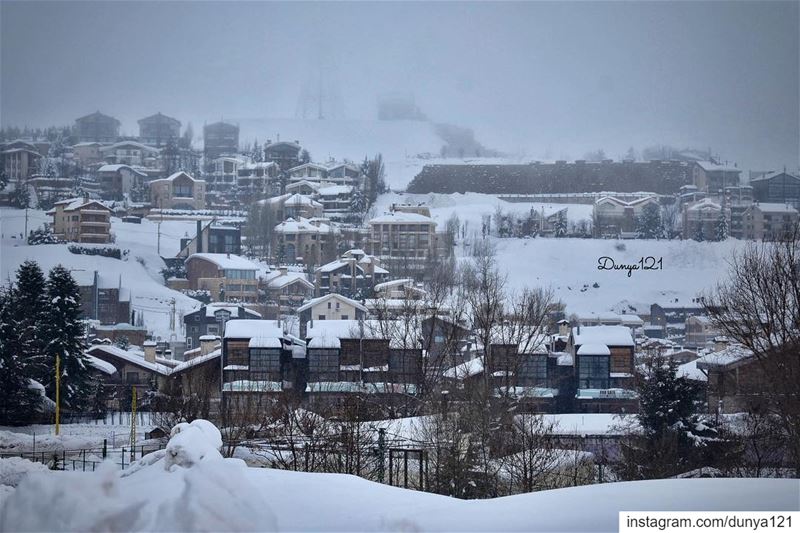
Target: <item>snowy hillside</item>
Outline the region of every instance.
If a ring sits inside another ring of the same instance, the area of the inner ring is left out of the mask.
[[[463,500],[387,486],[349,475],[308,473],[247,467],[240,459],[223,459],[218,450],[222,444],[220,432],[205,419],[177,425],[166,449],[151,453],[121,472],[109,461],[96,472],[49,472],[17,459],[0,459],[0,530],[139,531],[387,531],[617,531],[619,511],[797,511],[800,498],[800,485],[795,479],[689,479],[600,484],[483,500]]]
[[[607,311],[648,312],[651,303],[669,302],[677,304],[690,304],[700,291],[711,289],[717,281],[724,279],[728,260],[734,251],[744,246],[744,242],[731,239],[723,242],[631,240],[551,239],[538,238],[534,239],[493,239],[497,246],[499,269],[508,274],[508,287],[512,289],[540,286],[551,286],[557,297],[567,304],[567,312]],[[629,278],[625,270],[598,270],[598,258],[609,257],[617,264],[638,264],[641,258],[648,256],[663,260],[663,270],[633,271]]]
[[[20,238],[10,238],[24,231],[24,211],[4,208],[0,212],[2,219],[2,241],[0,245],[0,276],[4,279],[13,278],[19,265],[27,259],[37,261],[45,272],[60,263],[73,270],[73,276],[82,283],[90,283],[95,269],[107,280],[122,281],[122,287],[130,291],[132,308],[143,315],[144,325],[158,337],[168,339],[174,334],[181,339],[182,315],[198,308],[200,303],[164,286],[160,270],[165,266],[157,251],[157,223],[143,220],[141,225],[122,223],[118,218],[112,218],[112,231],[117,237],[115,245],[130,252],[126,260],[120,260],[97,256],[77,255],[69,252],[66,245],[50,245],[28,246]],[[174,256],[178,251],[180,238],[194,231],[195,223],[180,221],[166,221],[161,226],[161,251],[163,256]],[[29,210],[28,229],[33,229],[50,219],[42,211]],[[170,305],[174,297],[176,312],[176,331],[169,330]]]

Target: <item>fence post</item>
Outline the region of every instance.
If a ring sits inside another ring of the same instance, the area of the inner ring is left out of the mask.
[[[123,447],[121,451],[121,467],[124,471],[124,465],[125,465],[124,461],[125,457],[125,448]]]
[[[385,471],[385,435],[386,431],[385,428],[379,428],[378,443],[378,452],[379,456],[378,469],[378,481],[383,484],[384,481]]]
[[[103,441],[102,458],[105,459],[106,459],[107,455],[107,439],[104,439]]]

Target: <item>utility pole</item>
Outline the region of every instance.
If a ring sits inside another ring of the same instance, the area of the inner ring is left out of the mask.
[[[175,330],[175,324],[176,306],[176,302],[175,298],[172,298],[170,304],[171,302],[170,319],[170,330],[173,331]]]
[[[131,415],[131,426],[130,439],[131,461],[133,461],[135,457],[136,431],[137,398],[137,390],[135,384],[132,388]]]
[[[157,228],[158,235],[157,242],[157,252],[160,257],[160,230],[161,224],[163,221],[163,212],[161,208],[162,202],[161,203],[161,198],[159,197],[157,202],[160,214],[159,223],[158,221]]]
[[[25,217],[24,234],[24,238],[26,243],[27,243],[28,235],[28,208],[26,205],[25,212]]]

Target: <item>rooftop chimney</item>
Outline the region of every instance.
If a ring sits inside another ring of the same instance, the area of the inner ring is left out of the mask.
[[[280,276],[286,276],[288,272],[288,268],[285,266],[280,266],[279,268]]]
[[[204,335],[199,338],[200,344],[200,355],[203,356],[208,354],[212,352],[217,347],[218,337],[211,335]]]
[[[145,341],[143,345],[144,353],[144,357],[145,361],[149,362],[154,364],[156,357],[156,345],[157,345],[155,341]]]

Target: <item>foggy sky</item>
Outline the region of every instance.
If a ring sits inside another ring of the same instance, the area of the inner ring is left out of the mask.
[[[351,3],[141,2],[3,2],[1,6],[0,124],[40,126],[72,123],[76,117],[98,110],[121,119],[123,133],[137,134],[136,120],[159,110],[201,130],[203,121],[257,117],[295,117],[299,97],[321,70],[341,96],[334,111],[343,118],[375,118],[377,96],[389,92],[410,92],[430,119],[474,128],[480,142],[502,150],[578,158],[582,147],[605,148],[613,158],[628,147],[657,142],[708,147],[750,169],[798,165],[799,105],[798,2],[456,3]]]

